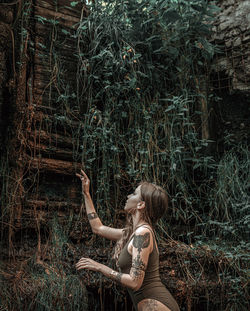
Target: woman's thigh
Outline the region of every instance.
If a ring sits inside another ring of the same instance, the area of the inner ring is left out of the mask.
[[[144,299],[138,303],[138,311],[171,311],[170,309],[160,302],[156,300],[152,299]]]

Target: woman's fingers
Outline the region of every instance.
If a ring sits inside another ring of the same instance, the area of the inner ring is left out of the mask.
[[[86,179],[86,177],[80,174],[76,173],[76,176],[80,177],[82,179]]]
[[[77,173],[76,172],[76,176],[78,176],[82,181],[85,180],[85,177]]]
[[[85,177],[88,175],[84,174],[86,175],[84,176],[80,174],[76,173],[76,177],[77,176],[82,180],[86,181],[86,183],[89,183],[89,181],[88,177]]]
[[[84,269],[86,269],[95,270],[95,266],[93,261],[91,259],[87,258],[81,258],[76,265],[75,264],[77,270]]]
[[[83,264],[82,264],[78,266],[77,265],[76,270],[86,269],[90,269],[91,268],[87,266],[89,265]]]
[[[83,259],[80,259],[78,263],[75,265],[77,270],[81,269],[86,268],[87,261]]]
[[[80,263],[88,260],[88,258],[86,258],[82,257],[76,264],[76,265]]]
[[[89,179],[85,172],[81,169],[81,174],[76,173],[76,177],[77,176],[82,180],[90,181],[89,180]]]
[[[88,258],[81,258],[76,264],[76,266],[78,266],[82,264],[87,263],[90,261]]]
[[[83,170],[81,168],[81,173],[79,174],[80,173],[76,173],[76,176],[80,178],[82,183],[82,191],[84,195],[90,194],[89,193],[90,181],[89,179]]]
[[[77,270],[85,268],[87,268],[87,263],[86,262],[83,262],[76,264],[76,268]]]
[[[86,179],[88,179],[88,177],[85,172],[81,169],[81,172]]]

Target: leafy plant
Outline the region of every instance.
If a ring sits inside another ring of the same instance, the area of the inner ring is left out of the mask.
[[[82,163],[91,180],[93,198],[99,214],[106,223],[110,223],[122,207],[127,194],[142,180],[152,181],[163,186],[168,192],[170,199],[170,213],[162,219],[158,226],[158,237],[163,242],[167,237],[184,241],[192,246],[212,249],[214,258],[222,253],[218,273],[218,282],[224,286],[232,283],[227,298],[223,297],[226,307],[216,305],[217,310],[247,310],[245,289],[247,285],[247,238],[249,227],[249,216],[247,212],[249,205],[249,150],[245,145],[220,155],[211,153],[210,146],[213,142],[203,137],[202,132],[203,105],[209,106],[218,97],[209,89],[209,77],[210,63],[217,49],[208,39],[211,33],[212,20],[218,8],[209,1],[201,0],[183,1],[143,0],[121,1],[111,0],[107,1],[94,1],[88,4],[89,15],[81,19],[74,33],[66,29],[59,29],[60,36],[55,41],[55,34],[60,25],[55,21],[36,16],[37,22],[51,26],[50,45],[41,43],[43,61],[49,61],[51,68],[51,82],[47,89],[50,107],[56,108],[53,121],[46,117],[42,124],[48,132],[56,132],[58,128],[70,127],[73,143],[73,160]],[[41,285],[41,291],[36,294],[36,308],[43,310],[59,307],[70,302],[61,289],[69,290],[76,276],[65,277],[65,267],[61,264],[67,244],[67,235],[73,219],[71,218],[63,232],[55,223],[48,224],[51,230],[49,243],[52,247],[51,260],[55,268],[38,274],[32,271],[33,280]],[[1,222],[12,224],[15,192],[18,187],[10,177],[8,169],[8,155],[0,167],[3,178],[2,195],[5,208],[1,210]],[[77,58],[76,88],[72,93],[64,77],[66,65],[61,56],[60,44],[69,36],[78,43],[73,56]],[[79,287],[73,295],[76,311],[82,294]],[[185,267],[183,274],[189,282],[188,263],[180,257],[181,267]],[[27,37],[27,28],[24,22],[22,29],[22,43]],[[204,271],[203,266],[195,281],[199,281]],[[4,305],[12,306],[11,296],[8,301],[4,299]],[[24,5],[23,20],[26,21],[28,14]],[[71,1],[70,6],[75,7],[79,1]],[[179,233],[184,226],[191,230]],[[79,126],[71,126],[76,119]],[[56,91],[51,89],[56,80]],[[212,305],[214,297],[208,297]],[[59,253],[53,252],[53,245]]]

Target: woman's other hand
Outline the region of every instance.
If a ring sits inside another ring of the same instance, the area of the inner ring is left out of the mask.
[[[76,173],[76,177],[77,176],[81,179],[82,185],[82,191],[84,195],[89,195],[90,180],[89,179],[85,172],[81,169],[81,173],[80,174]]]
[[[84,258],[84,257],[82,258],[78,261],[76,265],[75,265],[77,270],[85,269],[95,271],[100,271],[100,263],[97,262],[89,258]]]

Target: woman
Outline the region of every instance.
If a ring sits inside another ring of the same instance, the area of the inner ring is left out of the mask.
[[[168,198],[164,190],[160,187],[147,182],[141,183],[136,189],[134,193],[129,195],[124,208],[132,222],[124,229],[117,229],[104,226],[96,213],[89,191],[90,180],[82,169],[80,174],[75,174],[82,180],[82,189],[85,201],[86,211],[93,233],[97,234],[108,239],[117,241],[115,249],[115,257],[120,271],[116,271],[106,266],[88,258],[81,258],[76,265],[77,270],[85,269],[97,271],[127,287],[135,308],[138,311],[179,311],[179,308],[174,298],[162,283],[159,274],[159,254],[154,234],[152,227],[163,214],[167,208],[168,204]]]

